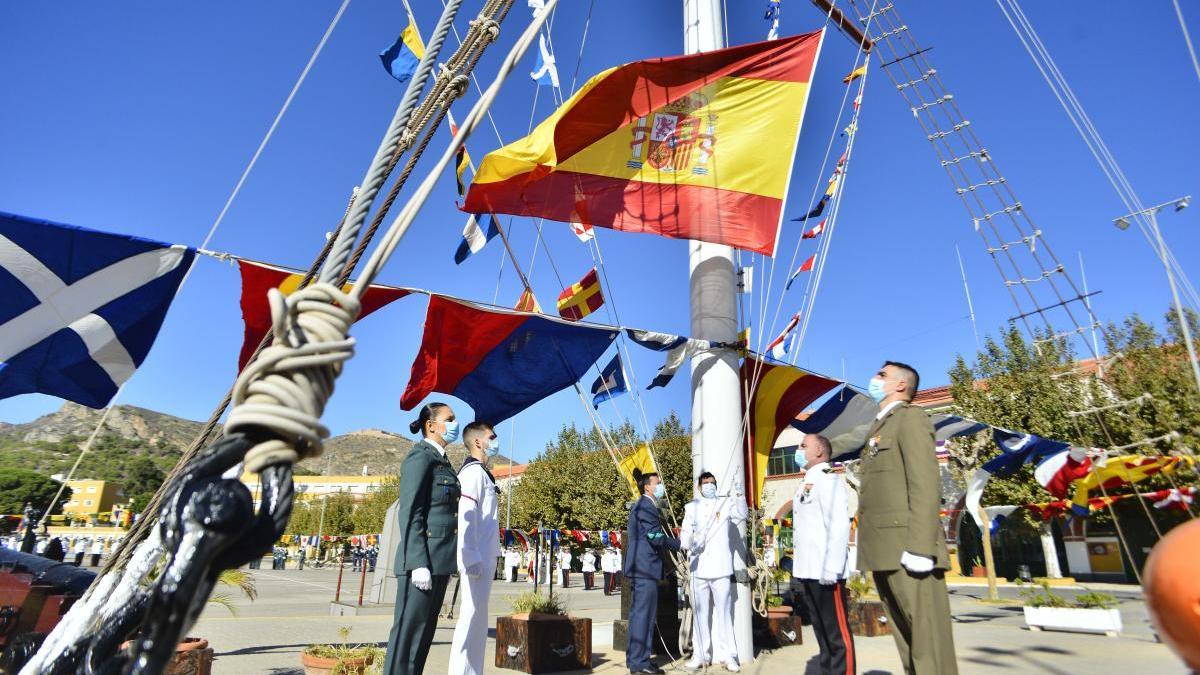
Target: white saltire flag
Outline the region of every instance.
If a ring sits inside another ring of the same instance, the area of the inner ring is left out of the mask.
[[[471,215],[463,231],[463,239],[456,251],[454,258],[456,264],[461,264],[466,258],[483,249],[487,242],[499,235],[499,228],[494,215],[489,215],[489,228],[485,231],[480,227],[475,215]]]
[[[572,231],[581,242],[586,243],[594,239],[594,232],[592,226],[586,223],[571,222],[570,225]]]
[[[537,60],[534,70],[530,73],[530,77],[541,86],[551,86],[558,90],[560,86],[555,57],[549,50],[545,31],[539,37]],[[546,10],[544,0],[527,0],[527,5],[531,9],[534,19]]]
[[[0,334],[0,398],[35,392],[51,395],[98,409],[106,406],[122,383],[129,379],[148,354],[181,281],[194,260],[194,250],[139,238],[94,231],[0,212]]]
[[[591,387],[594,407],[598,409],[601,403],[617,395],[628,391],[619,352],[602,370],[600,375]]]

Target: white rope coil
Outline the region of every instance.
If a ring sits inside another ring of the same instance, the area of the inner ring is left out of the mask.
[[[272,464],[293,463],[304,458],[319,456],[330,431],[319,420],[344,362],[352,357],[355,340],[346,335],[360,311],[360,301],[330,284],[316,283],[287,297],[273,288],[268,295],[272,317],[274,341],[240,375],[234,387],[233,406],[224,430],[229,433],[253,427],[268,429],[279,437],[255,445],[246,455],[245,464],[248,471],[257,472]]]

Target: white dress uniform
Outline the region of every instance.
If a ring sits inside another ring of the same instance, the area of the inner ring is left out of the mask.
[[[494,480],[482,463],[472,457],[468,457],[457,475],[461,485],[461,494],[458,507],[458,539],[457,562],[462,590],[460,613],[453,636],[448,671],[456,675],[477,675],[483,673],[484,655],[487,638],[488,597],[491,589],[496,561],[500,554],[498,515],[498,491]],[[478,572],[473,577],[468,570]]]
[[[708,663],[736,661],[737,651],[733,630],[733,604],[730,592],[733,569],[733,543],[737,538],[737,526],[748,518],[745,501],[735,496],[711,498],[698,498],[686,504],[680,536],[681,548],[689,551],[696,549],[690,556],[689,563],[692,579],[692,596],[694,604],[694,659]]]
[[[844,580],[847,575],[848,544],[850,524],[847,508],[848,490],[843,477],[828,470],[829,464],[822,462],[808,469],[793,499],[792,507],[793,531],[793,574],[794,578],[814,580],[827,579]]]
[[[558,580],[560,587],[567,587],[569,576],[570,566],[573,560],[573,556],[568,549],[560,549],[558,555]]]
[[[510,549],[504,554],[505,560],[505,577],[508,582],[515,582],[517,579],[517,568],[521,565],[522,557],[515,549]]]

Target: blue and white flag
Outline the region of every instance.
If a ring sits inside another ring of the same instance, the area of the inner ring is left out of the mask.
[[[831,443],[831,458],[840,461],[847,461],[858,458],[867,440],[867,434],[879,411],[879,406],[868,396],[857,391],[849,385],[845,385],[815,411],[804,420],[790,423],[793,427],[805,433],[819,434],[825,436]]]
[[[540,86],[552,86],[556,89],[560,87],[555,58],[548,48],[545,34],[539,36],[538,58],[534,69],[529,76]]]
[[[36,391],[99,409],[107,405],[121,384],[129,379],[148,354],[181,281],[194,260],[194,250],[139,238],[94,231],[0,212],[0,399]]]
[[[991,429],[991,426],[977,421],[953,415],[937,414],[930,416],[935,432],[935,440],[944,441],[951,438],[970,435]]]
[[[530,77],[540,86],[551,86],[558,90],[560,85],[554,56],[549,49],[547,37],[547,32],[543,32],[539,37],[537,60],[534,70],[530,73]],[[545,11],[545,0],[527,0],[527,4],[531,11],[534,19],[538,17]]]
[[[667,352],[666,360],[647,389],[666,386],[678,370],[695,351],[712,347],[709,341],[690,340],[685,337],[657,332],[630,329],[626,329],[626,333],[629,338],[639,345],[655,351],[663,351]]]
[[[1000,454],[985,463],[982,468],[992,475],[1007,476],[1017,472],[1024,464],[1040,462],[1044,458],[1069,450],[1070,446],[1067,442],[1051,440],[1032,434],[1011,431],[997,427],[993,429],[993,438],[1001,450]]]
[[[488,241],[499,235],[499,228],[494,216],[490,214],[488,229],[485,231],[481,229],[475,215],[471,215],[463,231],[463,240],[456,251],[454,258],[456,264],[460,264],[468,257],[482,250]]]
[[[617,395],[628,391],[625,377],[619,352],[601,372],[600,376],[593,384],[591,388],[594,407],[598,409],[599,404]]]

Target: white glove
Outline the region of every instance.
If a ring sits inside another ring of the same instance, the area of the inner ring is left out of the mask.
[[[413,570],[411,574],[411,582],[413,586],[422,591],[430,591],[432,587],[432,582],[430,570],[428,568],[422,567]]]
[[[901,556],[900,563],[904,568],[910,572],[919,574],[923,573],[927,573],[933,570],[934,559],[927,556],[915,554],[906,551]]]
[[[467,566],[465,572],[467,576],[473,579],[478,579],[483,576],[484,568],[482,562],[478,562]]]
[[[819,583],[824,586],[831,586],[837,584],[837,576],[835,573],[827,572],[823,572],[821,577]]]

